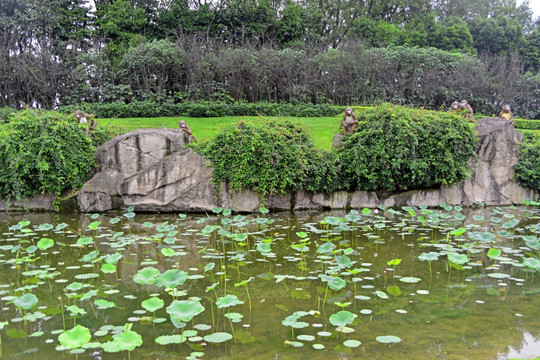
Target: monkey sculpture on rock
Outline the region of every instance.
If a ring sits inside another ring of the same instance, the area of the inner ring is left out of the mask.
[[[502,111],[499,113],[498,117],[504,119],[512,126],[514,125],[514,119],[509,105],[505,105],[502,107]]]
[[[195,142],[195,139],[190,128],[184,120],[180,120],[178,124],[180,129],[183,131],[184,137],[186,143],[190,143]]]

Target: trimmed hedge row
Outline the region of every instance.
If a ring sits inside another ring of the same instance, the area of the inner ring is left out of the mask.
[[[76,110],[80,110],[94,115],[99,118],[155,117],[168,116],[209,117],[236,116],[255,116],[259,115],[268,116],[320,117],[327,116],[333,116],[342,112],[343,108],[333,106],[326,104],[315,105],[307,104],[285,104],[261,102],[257,103],[237,102],[236,103],[203,101],[199,102],[184,102],[180,103],[166,102],[161,104],[151,101],[134,101],[128,104],[124,103],[98,103],[63,106],[59,110],[65,113],[71,113]]]
[[[532,120],[518,119],[514,119],[514,125],[516,129],[517,129],[540,130],[540,120]]]

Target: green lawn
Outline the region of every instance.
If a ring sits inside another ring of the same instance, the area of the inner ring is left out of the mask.
[[[258,121],[261,117],[253,116],[251,117],[246,116],[242,117],[197,118],[179,117],[138,118],[98,119],[99,126],[106,126],[110,124],[124,128],[127,132],[141,128],[177,128],[179,119],[185,120],[191,129],[198,142],[206,141],[210,139],[220,132],[220,130],[229,125],[234,124],[242,120],[253,121]],[[339,131],[341,116],[335,117],[291,118],[296,119],[305,124],[312,134],[315,146],[321,149],[330,150],[334,134]],[[263,117],[266,119],[271,119],[274,117]]]

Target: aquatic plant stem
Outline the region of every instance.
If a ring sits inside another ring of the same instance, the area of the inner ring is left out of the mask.
[[[228,314],[229,314],[228,318],[231,328],[233,335],[234,341],[236,342],[235,332],[234,329],[231,318],[230,317],[230,310],[229,308]]]
[[[91,301],[89,302],[92,310],[95,317],[97,318],[97,314],[95,310]]]
[[[248,297],[249,309],[249,323],[251,323],[252,307],[251,300],[247,284],[247,282],[245,286],[246,288],[246,292]]]
[[[64,309],[63,302],[61,297],[59,297],[61,307],[62,319],[63,323],[63,327],[64,331],[66,327],[65,324],[65,320]]]

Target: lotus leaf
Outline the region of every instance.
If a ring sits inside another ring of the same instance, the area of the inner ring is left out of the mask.
[[[468,256],[465,254],[460,254],[452,252],[450,253],[448,253],[448,260],[452,263],[461,265],[467,263],[469,260]]]
[[[204,337],[204,340],[211,343],[219,343],[224,342],[233,338],[234,337],[230,334],[225,332],[218,332],[211,334]]]
[[[164,306],[164,302],[161,298],[153,297],[151,298],[143,301],[141,304],[143,308],[150,312],[154,312],[160,309]]]
[[[401,282],[410,283],[416,283],[421,281],[421,279],[416,277],[403,277],[399,279]]]
[[[356,316],[356,315],[346,310],[342,310],[330,316],[329,320],[332,325],[342,328],[349,324],[351,324],[354,320]]]
[[[31,308],[37,304],[38,302],[38,298],[33,294],[25,294],[22,296],[14,299],[13,301],[14,305],[18,307],[26,310]]]
[[[185,337],[181,335],[163,335],[165,336],[160,336],[155,339],[155,342],[161,345],[178,344],[182,343],[186,341],[186,337]]]
[[[167,313],[169,313],[172,319],[173,317],[182,321],[183,322],[187,322],[191,320],[195,316],[203,312],[205,309],[201,304],[199,300],[183,300],[179,301],[175,299],[166,309]]]
[[[74,349],[79,348],[90,341],[91,337],[90,330],[82,325],[77,325],[70,330],[66,331],[59,335],[58,339],[61,345],[66,348],[70,349]]]
[[[114,307],[116,304],[113,302],[108,301],[103,299],[98,299],[94,301],[94,303],[97,307],[98,305],[98,309],[105,309]]]
[[[116,266],[113,264],[104,263],[103,265],[102,263],[101,271],[104,273],[116,273]]]
[[[380,336],[376,337],[376,340],[381,343],[397,343],[401,342],[401,339],[399,337],[390,335],[386,335],[388,336]]]
[[[243,301],[239,300],[237,296],[228,294],[227,295],[223,297],[219,297],[216,301],[216,306],[221,309],[221,308],[225,308],[242,304],[244,303]]]
[[[94,244],[93,239],[92,237],[83,237],[79,239],[78,238],[77,244],[81,245],[85,245]]]
[[[189,275],[187,272],[181,270],[175,269],[169,269],[155,279],[155,282],[158,287],[174,288],[174,287],[182,285],[187,279]]]
[[[54,246],[54,240],[47,238],[41,238],[36,245],[41,250],[45,250]]]
[[[133,277],[134,282],[141,285],[150,285],[155,283],[156,279],[157,276],[160,275],[160,271],[152,267],[148,267],[138,271]]]
[[[361,345],[361,342],[357,340],[347,340],[343,342],[343,345],[347,347],[354,348],[355,348]]]

